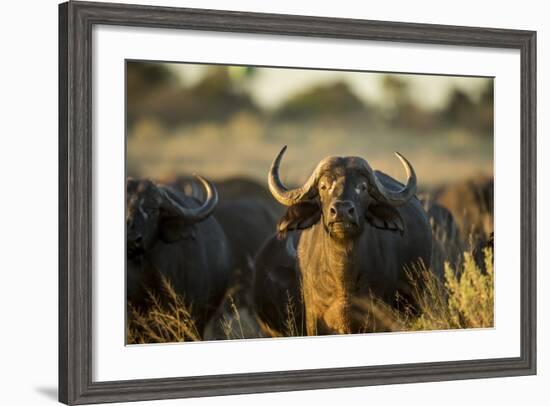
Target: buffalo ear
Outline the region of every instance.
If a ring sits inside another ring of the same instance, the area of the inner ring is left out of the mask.
[[[184,239],[195,238],[195,233],[193,225],[185,224],[184,220],[180,218],[173,216],[168,217],[161,217],[159,225],[159,237],[163,242],[168,243],[173,243]]]
[[[304,229],[308,228],[318,222],[321,216],[321,209],[319,205],[316,201],[303,201],[288,207],[285,213],[279,221],[277,227],[278,237],[283,238],[288,231]]]
[[[377,202],[370,205],[366,213],[366,220],[375,228],[394,231],[399,231],[401,235],[404,233],[404,221],[398,210],[394,207],[384,203]]]

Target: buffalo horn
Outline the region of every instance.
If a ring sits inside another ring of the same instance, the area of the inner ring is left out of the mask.
[[[416,175],[413,167],[407,159],[397,152],[394,152],[404,166],[407,176],[407,181],[405,186],[399,190],[390,190],[384,186],[370,166],[365,162],[367,176],[369,181],[370,191],[371,195],[378,200],[389,204],[395,207],[403,205],[411,199],[416,194],[417,180]]]
[[[206,192],[206,196],[205,200],[201,206],[194,208],[184,207],[171,197],[167,191],[161,188],[161,190],[163,197],[162,207],[166,210],[175,215],[181,217],[188,222],[193,223],[201,221],[208,217],[210,215],[217,204],[218,200],[218,194],[216,189],[209,181],[202,177],[197,175],[196,178],[200,181]]]
[[[283,184],[279,176],[279,169],[282,158],[287,148],[286,144],[278,154],[273,162],[269,172],[268,179],[269,190],[276,200],[286,206],[290,206],[299,202],[300,201],[313,197],[315,190],[315,185],[318,173],[318,168],[314,171],[306,182],[300,187],[293,189],[287,189]]]

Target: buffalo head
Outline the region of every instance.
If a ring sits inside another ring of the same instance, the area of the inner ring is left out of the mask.
[[[126,209],[127,252],[129,258],[138,258],[153,246],[158,238],[168,243],[177,241],[192,232],[191,228],[192,224],[202,221],[211,214],[218,201],[217,190],[204,178],[197,176],[206,191],[205,201],[198,208],[196,204],[185,204],[179,193],[165,186],[158,185],[149,180],[138,180],[130,178],[127,180]]]
[[[407,184],[403,188],[387,187],[364,159],[359,157],[327,157],[320,162],[307,181],[300,187],[288,190],[282,183],[279,176],[279,166],[286,149],[286,145],[276,157],[269,172],[268,182],[271,193],[279,202],[289,207],[278,225],[278,231],[281,236],[288,231],[308,228],[321,220],[326,231],[335,240],[354,239],[363,232],[365,221],[377,228],[395,230],[403,233],[404,223],[396,207],[406,204],[416,193],[416,176],[412,166],[401,154],[395,153],[404,166],[408,177]]]

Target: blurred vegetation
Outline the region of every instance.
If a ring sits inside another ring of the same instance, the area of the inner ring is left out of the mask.
[[[454,89],[449,98],[448,102],[441,115],[441,121],[452,127],[462,127],[474,130],[479,129],[483,135],[493,135],[493,109],[494,87],[493,81],[489,80],[486,84],[482,91],[479,101],[474,101],[468,94],[463,91],[458,89]]]
[[[136,119],[140,118],[138,105],[143,101],[153,96],[158,89],[167,88],[171,88],[179,85],[177,76],[165,65],[157,63],[133,62],[131,61],[126,64],[126,83],[127,117],[127,124],[131,127]]]
[[[127,62],[126,78],[127,98],[131,110],[139,100],[149,96],[154,91],[160,87],[167,86],[173,86],[178,84],[178,79],[174,73],[166,65],[157,63],[133,62]]]
[[[262,68],[210,65],[194,66],[202,71],[195,81],[184,81],[163,63],[129,62],[127,66],[128,99],[127,104],[127,173],[136,177],[144,176],[159,179],[192,173],[200,173],[216,180],[234,176],[245,176],[263,182],[271,161],[282,145],[287,144],[289,149],[282,175],[291,183],[302,183],[314,163],[328,155],[360,155],[368,159],[372,166],[400,179],[402,172],[399,162],[393,158],[393,151],[400,151],[413,163],[419,177],[421,189],[432,188],[446,183],[481,174],[492,176],[493,83],[488,79],[480,82],[486,85],[474,96],[458,88],[449,92],[446,102],[434,110],[418,107],[410,83],[400,75],[379,74],[380,103],[367,102],[359,98],[350,84],[341,80],[329,80],[292,93],[271,109],[262,108],[252,96],[252,86]],[[436,171],[432,170],[435,162],[446,162]]]
[[[199,82],[189,87],[183,86],[172,71],[163,64],[143,62],[128,62],[127,67],[128,124],[132,127],[138,119],[152,119],[168,127],[191,125],[200,122],[224,122],[234,114],[244,111],[279,122],[292,121],[322,120],[327,118],[345,121],[358,112],[362,121],[369,117],[390,126],[421,130],[432,127],[445,127],[473,129],[484,135],[491,135],[493,126],[493,81],[488,79],[479,99],[475,100],[466,92],[458,88],[452,90],[445,105],[433,111],[423,110],[414,103],[408,82],[398,75],[380,75],[380,81],[383,92],[383,105],[366,105],[353,91],[347,83],[339,80],[315,86],[291,95],[272,111],[263,111],[250,95],[246,84],[259,68],[210,65],[205,68],[206,72]]]
[[[189,123],[213,121],[224,121],[233,114],[240,111],[248,111],[259,113],[259,109],[248,94],[232,84],[234,80],[225,66],[211,66],[202,80],[193,86],[188,88],[182,87],[180,83],[174,81],[173,73],[169,72],[159,64],[139,63],[128,63],[128,95],[127,104],[128,112],[127,123],[131,131],[139,120],[152,120],[170,128]]]
[[[277,109],[273,113],[276,120],[305,120],[341,117],[345,118],[356,113],[367,113],[367,108],[363,103],[351,90],[345,82],[336,82],[321,86],[317,86],[292,96]]]
[[[422,124],[426,119],[427,114],[416,107],[412,101],[410,95],[410,90],[407,83],[402,79],[396,76],[386,75],[381,78],[382,87],[385,92],[386,107],[383,111],[383,116],[391,126],[403,126],[420,128],[424,127]]]

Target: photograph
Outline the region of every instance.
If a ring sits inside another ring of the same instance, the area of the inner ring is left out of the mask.
[[[128,59],[125,63],[126,223],[126,345],[141,344],[359,334],[494,328],[494,218],[494,77],[461,76],[263,66],[252,66]]]
[[[387,15],[336,7],[329,10],[265,9],[203,7],[69,1],[59,5],[57,31],[58,105],[46,103],[58,120],[57,172],[58,192],[57,287],[35,284],[42,291],[57,291],[57,352],[39,350],[58,357],[58,400],[67,405],[226,396],[230,399],[270,399],[279,404],[285,392],[304,399],[352,387],[359,398],[427,400],[425,388],[437,386],[444,398],[461,379],[473,389],[453,391],[471,396],[476,387],[493,398],[522,403],[525,391],[500,391],[495,381],[540,387],[537,371],[541,299],[537,278],[537,182],[544,178],[537,170],[537,130],[541,117],[537,113],[537,50],[542,25],[507,21],[490,7],[479,21],[475,12],[433,14],[433,7],[425,7],[420,15],[389,6]],[[26,154],[13,154],[16,170],[25,170],[45,148],[26,142]],[[468,396],[454,396],[454,403],[463,404]],[[27,203],[36,207],[36,192]]]

